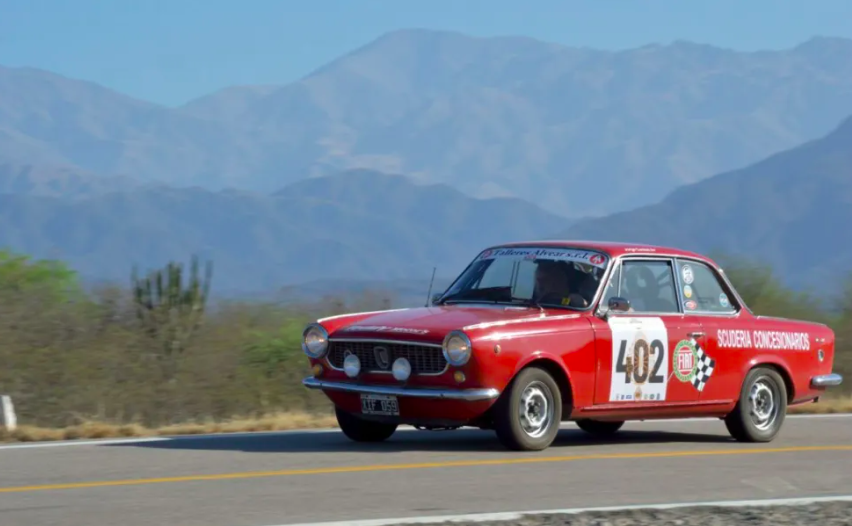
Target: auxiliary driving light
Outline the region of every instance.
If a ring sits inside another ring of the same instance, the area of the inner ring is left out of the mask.
[[[322,375],[323,371],[323,367],[319,364],[315,364],[312,369],[313,369],[313,373],[315,377],[318,377]]]
[[[466,379],[466,378],[465,374],[461,371],[455,371],[454,376],[454,380],[458,383],[463,383]]]
[[[408,379],[411,374],[411,366],[409,361],[406,358],[402,357],[394,361],[392,368],[392,373],[394,378],[399,381],[404,381]]]
[[[361,366],[359,358],[354,354],[349,354],[345,357],[343,365],[344,371],[347,376],[351,378],[355,378],[359,374]]]

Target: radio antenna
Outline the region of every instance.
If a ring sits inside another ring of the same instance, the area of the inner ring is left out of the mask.
[[[436,265],[433,269],[432,275],[427,293],[426,304],[425,306],[427,307],[430,305],[431,301],[431,296],[434,280],[436,269]]]

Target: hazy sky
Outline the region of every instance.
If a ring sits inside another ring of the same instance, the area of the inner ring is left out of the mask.
[[[395,29],[416,28],[455,30],[476,36],[523,35],[568,45],[617,49],[682,39],[745,50],[788,48],[815,35],[852,37],[852,0],[722,0],[630,1],[584,0],[245,0],[0,0],[0,65],[39,67],[72,77],[91,80],[133,96],[173,106],[229,85],[283,83],[295,80],[328,61]]]

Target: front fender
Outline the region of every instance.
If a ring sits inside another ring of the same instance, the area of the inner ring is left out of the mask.
[[[549,370],[556,378],[563,389],[570,391],[573,404],[587,405],[593,397],[595,384],[596,364],[595,335],[585,320],[575,320],[567,327],[564,320],[555,320],[550,323],[542,319],[541,325],[533,328],[525,327],[517,329],[511,334],[500,333],[498,338],[493,334],[483,335],[476,339],[474,346],[479,347],[481,354],[481,363],[487,371],[488,383],[504,391],[522,369],[536,362],[548,363]]]
[[[522,370],[534,362],[541,360],[547,360],[554,363],[564,374],[569,384],[572,384],[572,380],[571,373],[560,356],[558,356],[550,352],[544,351],[536,351],[521,359],[516,365],[512,375],[513,378]]]

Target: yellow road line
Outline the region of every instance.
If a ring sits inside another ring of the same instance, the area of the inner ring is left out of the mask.
[[[192,475],[154,478],[63,483],[12,487],[0,487],[0,493],[28,492],[49,490],[76,489],[200,481],[209,481],[306,475],[335,474],[402,470],[506,465],[561,462],[585,460],[634,459],[712,456],[805,452],[814,451],[852,451],[852,445],[817,446],[783,447],[778,448],[724,449],[697,451],[674,451],[639,453],[609,453],[582,455],[513,458],[397,464],[351,466],[252,472],[243,472],[203,475]]]

